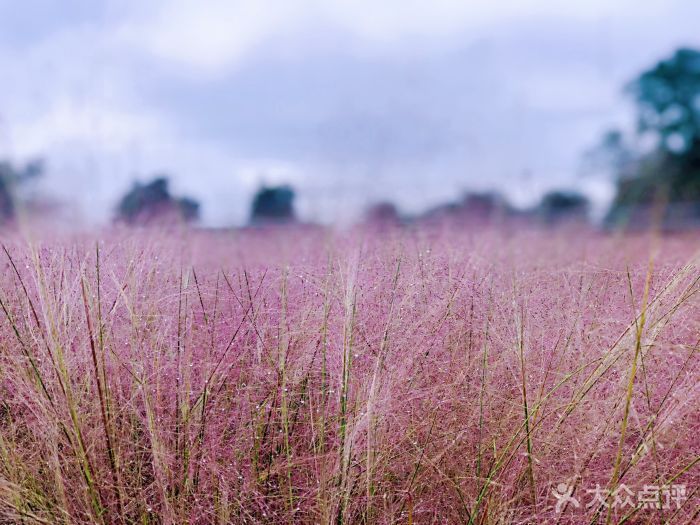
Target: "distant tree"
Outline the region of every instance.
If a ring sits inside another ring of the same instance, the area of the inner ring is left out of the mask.
[[[700,51],[681,47],[671,58],[661,61],[649,70],[643,73],[628,86],[627,90],[634,98],[638,106],[638,128],[641,133],[650,132],[659,136],[661,148],[671,153],[684,154],[700,146]]]
[[[367,223],[383,225],[391,225],[400,223],[400,215],[396,206],[390,202],[380,202],[370,206],[365,215],[365,220]]]
[[[656,145],[648,151],[638,151],[624,145],[624,136],[611,136],[618,141],[609,141],[602,150],[611,154],[610,164],[617,176],[617,192],[606,221],[610,223],[620,223],[639,216],[640,211],[649,210],[654,203],[668,203],[668,209],[660,216],[664,221],[669,214],[675,216],[676,222],[697,222],[700,218],[700,51],[684,48],[678,50],[669,58],[658,63],[629,84],[626,90],[636,102],[638,113],[637,134],[642,137],[651,137]]]
[[[634,171],[636,167],[637,154],[627,138],[623,132],[617,129],[611,129],[604,134],[600,142],[584,154],[584,160],[583,167],[585,173],[604,171],[612,169],[618,177],[634,175]]]
[[[476,192],[465,192],[460,201],[441,204],[425,212],[419,219],[430,221],[440,221],[447,220],[461,223],[480,224],[486,224],[503,219],[511,210],[507,200],[501,193],[492,191]]]
[[[251,221],[254,223],[280,223],[295,221],[294,205],[295,194],[292,188],[286,185],[271,187],[261,187],[253,198],[251,213]]]
[[[180,220],[189,222],[197,219],[199,214],[199,202],[187,197],[175,198],[170,194],[168,178],[164,176],[159,176],[150,182],[145,184],[136,182],[121,200],[117,207],[117,219],[128,224],[140,224],[165,221],[166,220]]]
[[[199,212],[200,206],[199,202],[189,197],[182,197],[177,200],[178,208],[181,214],[183,219],[188,222],[196,221],[199,217]]]
[[[44,165],[42,160],[33,160],[22,166],[17,166],[7,161],[0,161],[0,222],[6,222],[15,218],[18,201],[17,188],[18,187],[33,179],[40,177],[44,172]]]
[[[588,198],[578,192],[557,190],[546,193],[542,198],[535,211],[538,216],[547,223],[552,224],[564,221],[586,221],[590,206]]]
[[[492,220],[502,213],[507,209],[508,205],[507,201],[504,196],[497,192],[488,191],[486,192],[469,192],[464,195],[461,204],[462,210],[470,217],[476,219],[483,219]]]

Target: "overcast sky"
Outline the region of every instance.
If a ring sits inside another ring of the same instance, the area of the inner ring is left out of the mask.
[[[64,199],[74,194],[86,220],[106,220],[120,194],[135,180],[160,171],[172,174],[173,190],[200,199],[206,224],[221,225],[245,221],[250,196],[261,183],[289,182],[298,189],[300,210],[306,219],[348,220],[371,202],[390,198],[406,211],[418,211],[472,189],[501,189],[522,204],[549,188],[576,186],[603,200],[608,187],[598,178],[579,174],[581,154],[610,126],[628,124],[631,112],[622,94],[623,83],[679,46],[699,46],[700,3],[694,0],[500,0],[485,1],[453,0],[302,0],[196,1],[0,0],[0,156],[20,160],[42,154],[49,162],[43,190]]]

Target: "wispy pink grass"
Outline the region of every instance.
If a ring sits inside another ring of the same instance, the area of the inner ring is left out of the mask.
[[[125,232],[37,241],[7,240],[0,260],[0,523],[688,523],[697,523],[700,482],[700,354],[700,269],[692,237],[617,237],[581,232],[461,232],[436,230],[317,232],[289,230],[230,234]],[[649,509],[556,508],[552,489],[564,482],[583,503],[595,485],[607,488],[684,485],[688,490],[683,505]]]

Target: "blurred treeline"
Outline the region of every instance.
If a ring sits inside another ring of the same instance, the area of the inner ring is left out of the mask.
[[[603,220],[604,225],[610,227],[646,227],[658,225],[669,230],[700,226],[700,50],[681,48],[642,73],[623,88],[636,106],[636,128],[630,132],[614,129],[605,133],[599,143],[584,155],[584,161],[590,168],[609,172],[615,181],[615,196]],[[549,224],[589,222],[591,204],[586,196],[573,189],[564,188],[545,194],[535,206],[523,210],[514,207],[498,192],[468,193],[456,202],[441,205],[417,217],[405,217],[390,201],[373,204],[365,214],[365,221],[384,224],[399,224],[414,220],[438,220],[449,218],[467,221],[492,221],[497,219],[512,218]],[[199,218],[200,204],[190,197],[171,195],[167,175],[156,175],[147,183],[136,182],[115,204],[114,220],[129,225],[171,222],[193,222]],[[19,209],[31,211],[39,207],[25,188],[44,173],[44,162],[34,161],[22,166],[0,161],[0,219],[6,223],[15,220]],[[254,225],[296,222],[294,189],[289,186],[262,186],[253,197],[250,207],[250,223]]]

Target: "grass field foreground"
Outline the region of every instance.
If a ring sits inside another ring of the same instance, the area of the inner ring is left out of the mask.
[[[700,272],[697,236],[618,236],[584,232],[405,230],[388,231],[312,232],[291,229],[235,233],[138,231],[4,241],[0,262],[0,523],[100,524],[123,523],[472,523],[698,523],[700,480]],[[661,495],[648,504],[620,505],[649,485]],[[596,485],[605,495],[602,504],[588,504]],[[571,503],[555,507],[564,493]]]

